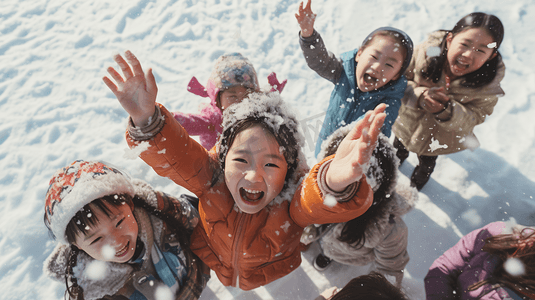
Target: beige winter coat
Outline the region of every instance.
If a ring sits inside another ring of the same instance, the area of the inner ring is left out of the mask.
[[[479,142],[473,132],[475,126],[484,122],[485,118],[492,113],[499,97],[505,95],[500,86],[500,82],[503,78],[505,73],[505,66],[500,58],[494,80],[485,86],[476,88],[465,87],[461,86],[462,77],[451,81],[450,86],[447,92],[451,100],[451,105],[444,111],[438,114],[429,113],[420,107],[418,99],[430,87],[446,87],[445,76],[444,72],[437,83],[425,79],[422,75],[422,70],[428,66],[427,52],[430,47],[439,47],[446,31],[436,31],[430,35],[426,41],[416,47],[410,64],[405,75],[409,81],[402,102],[398,117],[392,129],[395,135],[405,146],[408,150],[419,155],[434,156],[458,152],[468,148],[473,150],[479,146]]]

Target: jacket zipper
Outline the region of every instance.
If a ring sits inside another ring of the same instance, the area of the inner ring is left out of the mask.
[[[239,212],[238,222],[234,232],[234,241],[232,249],[233,256],[231,257],[233,266],[233,271],[232,286],[239,288],[239,278],[238,263],[241,252],[242,247],[241,247],[243,235],[242,236],[243,231],[242,228],[243,228],[242,224],[244,223],[247,218],[247,214]]]

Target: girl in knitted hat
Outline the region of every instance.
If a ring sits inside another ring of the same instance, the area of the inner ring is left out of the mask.
[[[363,174],[362,166],[369,160],[385,116],[384,105],[371,112],[352,130],[338,148],[336,157],[330,157],[313,167],[306,177],[301,179],[308,169],[302,149],[304,142],[295,115],[289,112],[278,92],[254,93],[240,103],[230,106],[224,112],[222,137],[213,152],[208,152],[192,138],[162,105],[156,103],[156,85],[151,69],[145,76],[138,60],[127,50],[126,57],[130,65],[119,55],[115,58],[127,80],[113,72],[112,76],[123,89],[119,90],[109,78],[106,82],[130,116],[127,139],[131,148],[147,142],[149,147],[139,156],[161,176],[167,176],[199,197],[200,224],[195,228],[191,241],[191,248],[217,275],[222,284],[248,290],[265,285],[288,274],[300,266],[301,260],[300,237],[304,227],[310,224],[350,220],[364,213],[372,203],[372,192]]]
[[[218,136],[221,132],[222,113],[229,105],[242,101],[250,93],[260,91],[256,72],[250,61],[239,53],[233,53],[220,56],[214,66],[206,87],[203,87],[194,76],[188,85],[188,91],[202,97],[209,97],[211,101],[209,104],[203,104],[200,108],[200,112],[196,114],[177,112],[173,113],[174,118],[179,121],[189,134],[193,136],[198,136],[202,146],[209,150],[215,145]],[[282,91],[287,81],[279,83],[274,72],[268,76],[268,82],[272,87],[272,91]]]
[[[189,236],[199,220],[198,213],[187,200],[174,198],[164,193],[155,191],[146,183],[140,180],[131,180],[117,169],[100,162],[78,160],[57,172],[52,178],[46,196],[44,222],[52,236],[58,241],[58,245],[46,261],[44,267],[45,274],[66,284],[66,295],[70,299],[145,299],[149,300],[164,299],[198,299],[209,278],[209,268],[189,250]]]

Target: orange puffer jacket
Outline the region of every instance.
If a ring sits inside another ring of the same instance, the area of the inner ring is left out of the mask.
[[[139,156],[160,175],[170,178],[176,183],[194,193],[199,199],[200,226],[196,227],[191,239],[191,250],[215,272],[223,285],[239,287],[244,290],[250,290],[267,284],[288,274],[299,266],[301,262],[299,242],[304,227],[311,224],[336,223],[348,221],[363,214],[371,205],[373,200],[373,192],[363,177],[354,196],[346,202],[339,202],[331,208],[323,204],[323,196],[318,185],[318,171],[322,163],[329,161],[331,157],[314,166],[292,196],[278,204],[272,203],[256,214],[248,214],[241,212],[235,203],[223,179],[211,188],[214,166],[219,165],[213,153],[208,153],[201,145],[194,141],[166,109],[160,105],[161,114],[163,126],[150,135],[150,147]],[[130,147],[142,146],[127,133],[127,140]]]

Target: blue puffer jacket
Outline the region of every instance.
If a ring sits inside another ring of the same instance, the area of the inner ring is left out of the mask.
[[[391,133],[391,128],[398,115],[398,112],[401,104],[400,100],[403,96],[407,85],[407,81],[403,75],[398,80],[394,80],[377,90],[369,92],[362,92],[356,86],[355,74],[356,64],[355,59],[358,49],[343,53],[341,56],[344,70],[339,78],[331,95],[329,104],[325,118],[316,144],[315,153],[316,157],[320,151],[322,142],[338,128],[351,123],[364,115],[366,111],[372,110],[381,103],[389,105],[386,111],[387,117],[382,128],[382,133],[389,137]]]
[[[322,142],[338,128],[351,123],[364,115],[366,111],[374,109],[378,104],[383,103],[388,105],[386,110],[387,116],[382,131],[388,138],[391,133],[391,128],[398,115],[398,113],[407,83],[406,77],[402,75],[399,79],[390,81],[389,83],[377,90],[369,92],[362,92],[356,86],[355,72],[356,66],[355,57],[359,49],[356,49],[343,53],[340,59],[327,50],[319,33],[315,30],[311,36],[304,38],[299,34],[301,49],[309,67],[322,77],[334,83],[335,87],[331,95],[326,115],[315,147],[315,157],[320,151]],[[410,50],[412,54],[412,42],[410,42]]]

